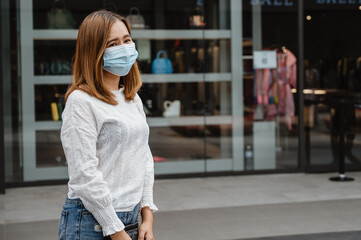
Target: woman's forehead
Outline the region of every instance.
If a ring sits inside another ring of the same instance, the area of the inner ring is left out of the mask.
[[[126,26],[125,25],[122,21],[118,20],[111,26],[109,38],[113,38],[117,37],[120,38],[124,38],[122,37],[129,34],[129,33]]]

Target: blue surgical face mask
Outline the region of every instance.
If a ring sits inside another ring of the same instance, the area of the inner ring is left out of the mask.
[[[118,76],[124,76],[128,74],[131,68],[135,62],[138,56],[138,53],[135,48],[135,44],[133,43],[129,43],[131,44],[124,44],[114,47],[106,48],[104,52],[103,59],[103,69],[109,72]]]

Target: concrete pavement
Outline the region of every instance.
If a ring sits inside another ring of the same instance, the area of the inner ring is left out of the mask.
[[[356,179],[354,182],[340,183],[330,182],[328,178],[336,174],[280,174],[182,179],[170,180],[157,180],[154,187],[155,201],[160,211],[155,214],[155,240],[200,239],[244,239],[270,237],[269,240],[278,239],[306,239],[333,240],[332,235],[338,237],[343,234],[341,239],[354,240],[353,236],[358,235],[361,228],[361,171],[348,174]],[[55,186],[35,187],[8,189],[6,195],[0,196],[0,239],[10,240],[15,239],[56,239],[58,220],[67,190],[66,185]]]

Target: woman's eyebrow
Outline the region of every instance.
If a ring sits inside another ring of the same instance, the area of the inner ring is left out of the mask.
[[[123,39],[126,38],[130,37],[131,39],[131,35],[129,34],[127,34],[123,36]]]
[[[114,38],[109,40],[108,39],[107,43],[108,45],[111,41],[112,42],[116,40],[118,40],[118,38]]]

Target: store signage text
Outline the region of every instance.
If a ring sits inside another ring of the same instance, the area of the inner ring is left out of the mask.
[[[352,4],[361,4],[361,0],[316,0],[317,4],[337,4],[341,5]]]
[[[290,7],[294,6],[294,4],[293,0],[250,0],[250,4],[253,5],[271,6],[283,6]]]

